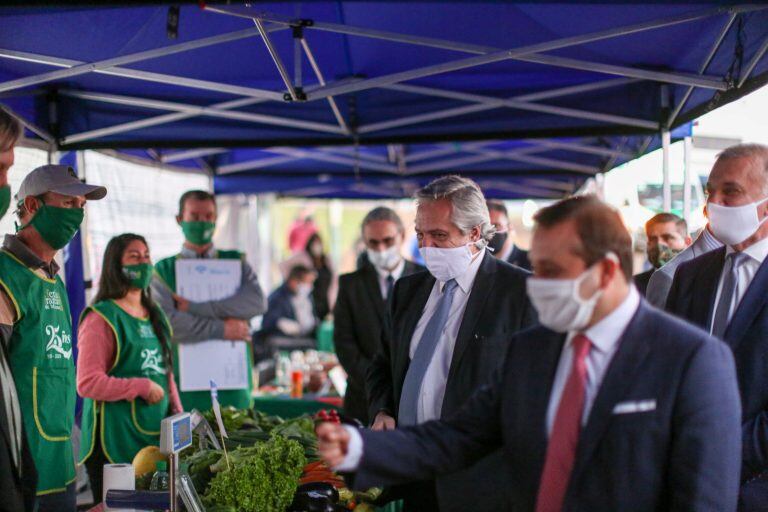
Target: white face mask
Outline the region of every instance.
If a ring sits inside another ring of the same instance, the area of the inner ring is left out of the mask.
[[[594,264],[575,279],[551,279],[531,277],[526,280],[527,293],[534,307],[538,313],[538,320],[544,326],[557,332],[563,333],[582,330],[588,323],[592,316],[598,300],[603,295],[603,290],[599,289],[588,299],[581,298],[580,286],[596,266]]]
[[[465,245],[460,247],[452,248],[424,247],[419,249],[421,255],[424,260],[428,270],[438,281],[445,282],[464,274],[469,267],[472,260],[472,255],[469,245]]]
[[[401,259],[400,248],[396,245],[381,251],[375,251],[371,249],[367,249],[367,255],[370,262],[377,268],[384,271],[392,270],[398,265]]]
[[[757,207],[768,200],[767,198],[746,205],[735,207],[728,207],[712,203],[707,204],[707,214],[711,231],[714,236],[723,243],[730,246],[743,242],[755,233],[768,217],[758,219]]]

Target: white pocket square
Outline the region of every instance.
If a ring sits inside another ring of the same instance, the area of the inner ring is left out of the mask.
[[[645,412],[656,410],[656,399],[647,399],[649,400],[629,401],[617,403],[613,409],[612,414],[625,414]]]

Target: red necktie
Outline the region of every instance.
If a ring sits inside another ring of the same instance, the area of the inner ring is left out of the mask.
[[[584,405],[587,374],[586,359],[591,347],[591,341],[581,333],[573,337],[573,366],[562,393],[549,441],[537,499],[536,512],[560,512],[562,507],[574,463],[581,425],[581,419]]]

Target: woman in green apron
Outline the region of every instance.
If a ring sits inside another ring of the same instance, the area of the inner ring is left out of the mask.
[[[107,463],[130,463],[142,447],[159,444],[160,422],[164,417],[183,410],[174,381],[170,344],[171,328],[163,312],[152,300],[149,288],[153,270],[148,247],[144,237],[132,234],[124,234],[113,238],[106,247],[98,291],[93,303],[83,312],[78,333],[79,355],[77,373],[77,390],[83,398],[82,427],[79,463],[85,462],[96,503],[102,500],[102,466]]]

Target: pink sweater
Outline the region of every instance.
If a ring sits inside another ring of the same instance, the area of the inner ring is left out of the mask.
[[[152,381],[147,378],[120,378],[108,376],[107,372],[111,369],[115,361],[116,343],[114,333],[106,321],[98,315],[90,314],[85,317],[78,330],[78,343],[79,353],[77,367],[77,390],[80,395],[98,401],[109,401],[132,400],[139,397],[145,400],[148,398]],[[172,372],[167,373],[169,394],[170,412],[174,414],[183,411],[179,395]]]

